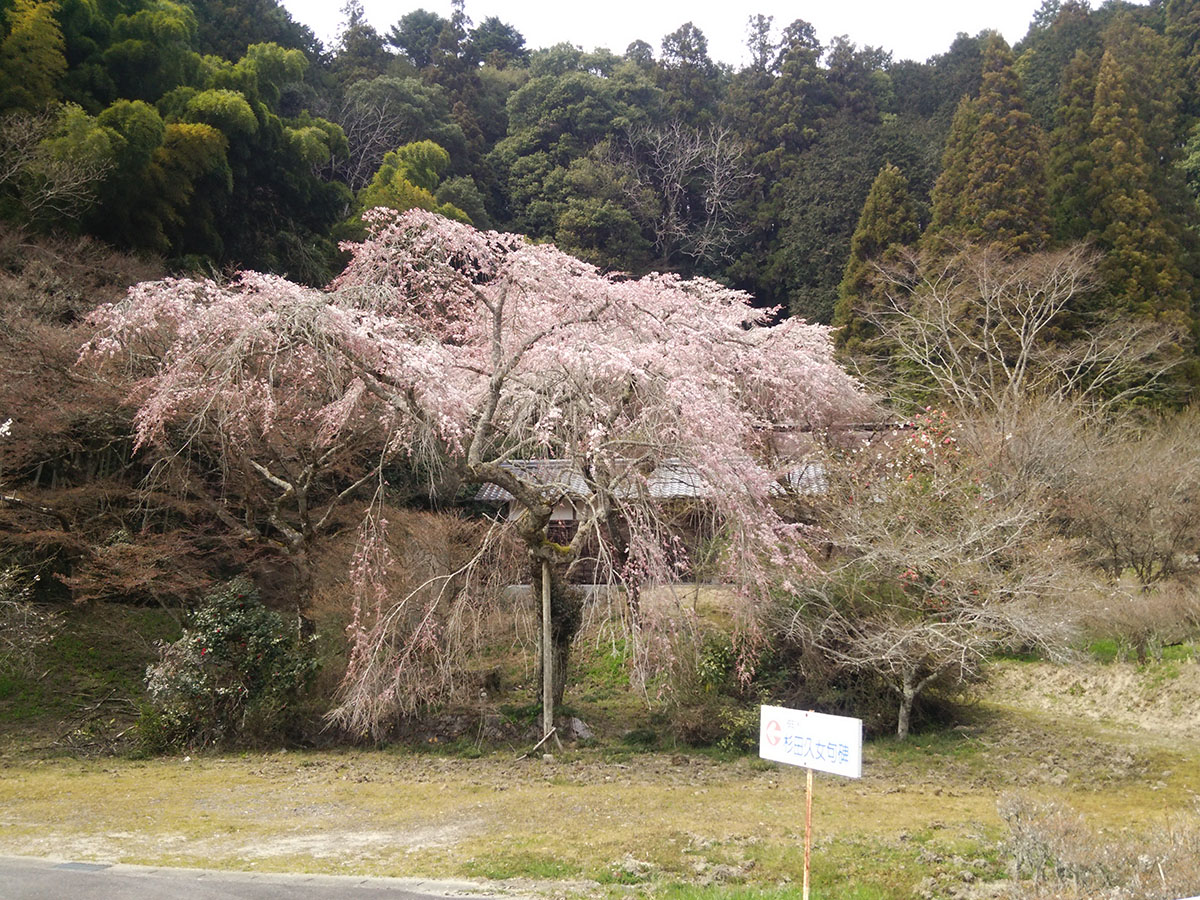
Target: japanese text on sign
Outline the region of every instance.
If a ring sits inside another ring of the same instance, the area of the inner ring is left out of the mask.
[[[857,719],[762,705],[760,725],[760,758],[854,778],[861,777],[862,737],[862,721]]]

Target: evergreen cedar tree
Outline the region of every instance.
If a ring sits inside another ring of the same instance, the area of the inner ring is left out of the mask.
[[[1079,50],[1063,72],[1056,128],[1052,131],[1048,159],[1048,186],[1053,214],[1052,231],[1055,239],[1062,242],[1085,240],[1091,229],[1091,212],[1088,194],[1093,164],[1090,152],[1092,110],[1098,59],[1084,50]]]
[[[903,248],[915,246],[920,234],[919,209],[909,190],[908,181],[897,166],[887,164],[880,171],[869,192],[851,243],[851,251],[839,289],[839,299],[834,311],[833,324],[838,327],[835,337],[838,347],[850,354],[868,350],[879,332],[868,320],[868,306],[877,311],[886,305],[886,288],[876,267],[900,264]]]
[[[317,454],[353,433],[377,434],[377,458],[407,457],[425,470],[451,471],[467,481],[496,483],[512,494],[523,515],[513,522],[537,584],[544,560],[550,563],[560,694],[567,652],[579,622],[580,596],[565,587],[565,575],[588,541],[609,549],[610,577],[631,585],[676,576],[677,554],[648,490],[647,475],[667,460],[695,471],[727,544],[724,574],[741,585],[746,599],[765,596],[775,569],[795,571],[808,565],[799,528],[781,519],[770,502],[783,461],[774,454],[772,426],[826,429],[863,415],[867,405],[856,383],[834,362],[829,329],[794,319],[770,326],[772,311],[753,308],[749,296],[706,280],[656,274],[634,279],[606,275],[553,247],[510,234],[484,232],[418,209],[401,214],[381,209],[367,214],[372,235],[349,249],[350,264],[326,292],[308,289],[275,277],[246,273],[227,287],[208,281],[173,280],[137,285],[123,302],[103,307],[93,317],[99,332],[87,352],[102,355],[130,353],[150,342],[164,354],[139,389],[138,446],[220,430],[222,452],[232,455],[263,445],[270,432],[302,422],[310,429],[306,453]],[[371,679],[371,667],[395,665],[377,652],[388,610],[385,528],[380,504],[374,504],[354,568],[357,614],[349,679]],[[504,463],[523,458],[552,458],[572,463],[586,483],[581,526],[568,546],[550,541],[547,530],[557,495]],[[357,731],[372,729],[382,714],[378,699],[349,691],[342,721]],[[621,540],[614,546],[612,525],[619,519]],[[279,463],[266,457],[255,463],[268,470]]]
[[[982,85],[977,99],[963,98],[955,115],[943,159],[943,168],[932,194],[932,223],[923,238],[923,250],[933,257],[964,243],[983,243],[1016,253],[1040,250],[1049,238],[1045,166],[1041,151],[1042,133],[1025,108],[1012,53],[1001,37],[993,36],[984,48]]]
[[[1119,303],[1136,314],[1151,316],[1174,313],[1178,324],[1186,325],[1189,297],[1178,261],[1181,252],[1154,192],[1150,149],[1147,144],[1137,107],[1133,106],[1117,61],[1111,52],[1104,53],[1097,76],[1089,150],[1093,162],[1088,197],[1092,211],[1092,227],[1104,256],[1102,266],[1112,293]]]

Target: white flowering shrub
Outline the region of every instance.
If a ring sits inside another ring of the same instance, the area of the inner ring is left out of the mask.
[[[0,566],[0,671],[5,670],[27,673],[32,667],[37,648],[52,640],[62,618],[61,612],[32,602],[33,589],[40,576],[31,574],[26,568],[13,564]]]

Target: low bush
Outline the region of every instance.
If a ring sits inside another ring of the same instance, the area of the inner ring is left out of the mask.
[[[1101,590],[1095,590],[1080,607],[1079,616],[1091,644],[1105,660],[1134,658],[1143,663],[1150,659],[1162,659],[1164,648],[1200,637],[1200,591],[1190,579],[1170,579],[1144,589],[1125,580]]]
[[[312,683],[319,667],[311,652],[311,640],[301,640],[278,614],[264,607],[249,579],[237,578],[214,590],[196,613],[191,624],[176,642],[160,645],[160,659],[148,667],[146,676],[150,702],[138,725],[146,750],[157,753],[176,748],[236,744],[260,744],[281,737],[296,721],[297,705]]]
[[[1003,798],[998,809],[1009,830],[1007,848],[1017,881],[1011,896],[1029,900],[1166,900],[1193,895],[1200,885],[1200,830],[1193,819],[1158,827],[1152,834],[1134,837],[1101,835],[1089,826],[1080,815],[1057,803],[1040,803],[1018,795]]]
[[[0,671],[12,671],[27,675],[32,673],[37,649],[50,641],[61,624],[61,612],[51,607],[35,604],[32,599],[38,576],[31,574],[26,568],[12,564],[0,565]]]
[[[714,746],[729,752],[750,752],[758,746],[760,705],[768,704],[862,718],[867,734],[880,735],[895,730],[898,699],[883,681],[869,672],[842,672],[819,652],[797,646],[775,635],[759,653],[752,668],[745,667],[728,634],[709,633],[699,638],[694,635],[674,641],[669,664],[662,673],[662,696],[671,733],[677,741],[696,746]],[[954,693],[948,689],[944,695],[936,692],[918,699],[913,716],[914,725],[954,720],[955,712],[947,698]]]
[[[661,694],[671,735],[682,743],[702,746],[713,745],[730,750],[747,750],[757,742],[757,709],[761,691],[750,679],[739,677],[737,653],[729,637],[721,634],[701,635],[690,629],[671,630],[664,643],[667,652],[660,651],[666,662],[659,673]]]

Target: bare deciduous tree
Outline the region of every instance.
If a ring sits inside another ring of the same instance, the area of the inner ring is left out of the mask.
[[[642,211],[645,218],[652,223],[656,247],[665,266],[679,253],[697,262],[717,260],[727,253],[738,233],[733,216],[733,205],[751,176],[747,148],[728,127],[714,125],[703,131],[676,121],[665,125],[640,127],[627,133],[622,154],[623,169],[632,175],[630,197],[639,205],[652,197],[656,208]]]
[[[452,133],[458,129],[439,120],[448,114],[439,114],[438,105],[441,101],[436,88],[431,88],[412,78],[404,79],[382,77],[350,85],[343,100],[329,114],[346,134],[348,153],[345,158],[334,158],[328,164],[326,174],[349,185],[356,192],[369,184],[379,168],[385,155],[403,144],[423,138],[433,139],[453,153],[452,138],[462,141],[461,133]]]
[[[95,201],[97,188],[112,165],[110,161],[81,151],[55,150],[48,144],[58,128],[59,113],[47,112],[35,114],[16,112],[0,117],[0,191],[12,192],[31,221],[77,216]]]
[[[1194,408],[1165,419],[1139,423],[1137,427],[1112,425],[1090,430],[1060,496],[1058,512],[1068,533],[1078,541],[1083,558],[1106,575],[1108,587],[1100,592],[1104,608],[1095,614],[1099,626],[1131,644],[1139,659],[1144,660],[1153,645],[1175,641],[1200,624],[1200,597],[1194,587],[1200,549],[1200,451],[1195,443],[1200,417]]]
[[[1113,407],[1136,393],[1151,391],[1180,359],[1175,349],[1181,337],[1172,327],[1147,320],[1129,318],[1110,312],[1100,316],[1086,313],[1087,296],[1099,287],[1098,257],[1083,244],[1065,249],[1010,257],[991,247],[967,246],[933,264],[920,265],[914,255],[902,269],[880,272],[888,285],[886,306],[863,311],[893,347],[894,370],[908,373],[916,381],[908,386],[912,394],[934,392],[965,418],[985,410],[1004,422],[1011,421],[1032,398],[1058,398]]]
[[[393,110],[386,99],[377,104],[346,99],[333,113],[333,118],[346,134],[349,150],[345,159],[333,158],[329,164],[330,173],[357,191],[369,184],[386,153],[402,144],[406,123],[405,117]]]
[[[1090,559],[1114,580],[1129,571],[1145,588],[1195,568],[1200,544],[1200,450],[1195,439],[1200,432],[1200,416],[1194,408],[1164,421],[1154,422],[1132,434],[1118,428],[1093,436],[1091,451],[1080,463],[1066,512],[1078,535],[1084,539]]]
[[[897,696],[897,737],[907,737],[914,701],[933,686],[952,689],[974,680],[988,655],[1003,647],[1039,647],[1054,655],[1061,650],[1070,626],[1053,601],[1063,588],[1064,548],[1046,528],[1046,500],[1035,492],[1009,495],[989,482],[989,466],[959,445],[956,428],[940,414],[925,415],[913,433],[895,435],[888,445],[864,447],[830,464],[830,500],[825,523],[834,553],[824,571],[797,584],[783,630],[788,638],[816,651],[843,671],[866,673],[885,682]]]

